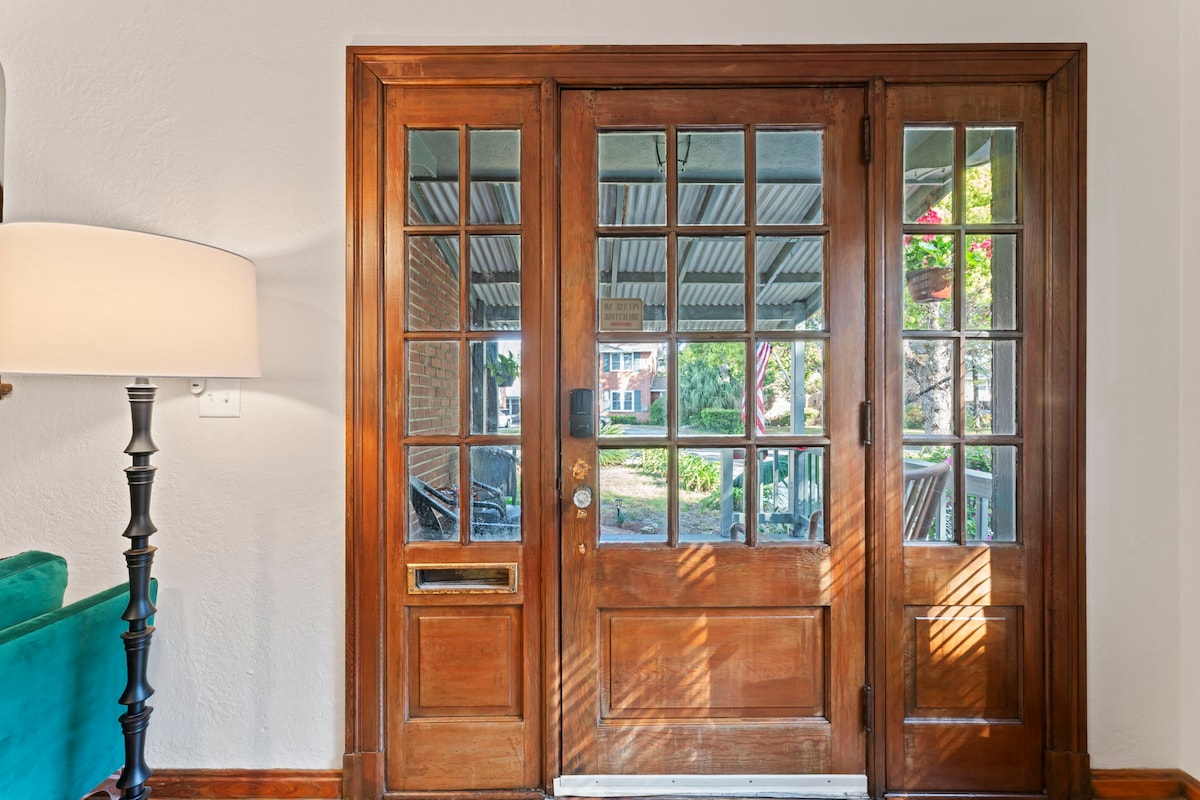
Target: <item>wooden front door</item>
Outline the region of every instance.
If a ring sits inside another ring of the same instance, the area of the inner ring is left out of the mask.
[[[864,774],[866,770],[862,699],[865,676],[865,463],[859,423],[866,371],[864,309],[866,174],[861,147],[864,89],[567,91],[562,98],[561,402],[562,406],[562,775]]]
[[[826,791],[926,798],[973,795],[1087,798],[1082,439],[1083,48],[1077,45],[963,47],[355,48],[350,51],[347,742],[345,798],[357,800],[478,793],[482,797],[703,792],[721,797]]]

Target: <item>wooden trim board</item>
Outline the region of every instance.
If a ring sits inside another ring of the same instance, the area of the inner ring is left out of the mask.
[[[190,800],[196,798],[220,800],[327,800],[335,800],[342,797],[343,770],[310,770],[180,769],[158,769],[146,784],[151,787],[155,800]],[[122,794],[117,787],[115,774],[86,799],[103,800],[106,796],[115,800]]]
[[[1099,800],[1165,800],[1169,798],[1185,798],[1189,800],[1200,800],[1200,781],[1182,770],[1174,769],[1101,769],[1092,771],[1092,782],[1095,797]]]

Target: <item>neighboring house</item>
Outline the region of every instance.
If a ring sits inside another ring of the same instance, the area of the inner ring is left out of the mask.
[[[637,343],[633,344],[605,344],[601,346],[599,356],[599,407],[602,415],[634,415],[640,424],[648,421],[650,404],[659,397],[665,395],[665,376],[658,375],[662,361],[655,345]]]

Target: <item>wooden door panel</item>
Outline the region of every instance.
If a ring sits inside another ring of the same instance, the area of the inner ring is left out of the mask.
[[[597,565],[596,582],[597,602],[606,608],[626,606],[717,607],[770,606],[779,603],[780,587],[787,587],[788,597],[800,606],[828,606],[835,592],[853,587],[856,576],[844,573],[835,579],[830,546],[816,545],[811,547],[758,551],[742,548],[696,546],[679,555],[679,575],[687,575],[687,580],[663,581],[660,567],[645,557],[645,551],[636,549],[607,551]],[[747,570],[753,570],[754,580],[746,580]]]
[[[1019,655],[1023,635],[1020,609],[1015,607],[977,606],[906,607],[905,640],[906,718],[995,720],[1020,720],[1022,670]]]
[[[600,612],[600,627],[605,667],[601,675],[601,720],[648,720],[667,718],[824,717],[825,701],[824,678],[828,665],[825,647],[826,608],[721,610],[673,608]]]
[[[603,756],[596,766],[600,773],[678,774],[683,775],[790,774],[823,774],[835,771],[829,724],[767,723],[740,724],[731,722],[703,724],[679,724],[668,726],[645,725],[621,728],[600,728],[597,733],[597,744]]]
[[[521,607],[412,607],[408,608],[409,652],[409,688],[408,713],[410,717],[518,717],[521,712],[523,661]]]

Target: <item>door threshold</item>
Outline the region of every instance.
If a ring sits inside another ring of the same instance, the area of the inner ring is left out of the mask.
[[[741,774],[737,775],[564,775],[554,780],[555,797],[570,797],[599,798],[653,796],[658,797],[695,796],[806,798],[861,800],[868,797],[866,774],[821,774],[799,775],[777,774]]]

